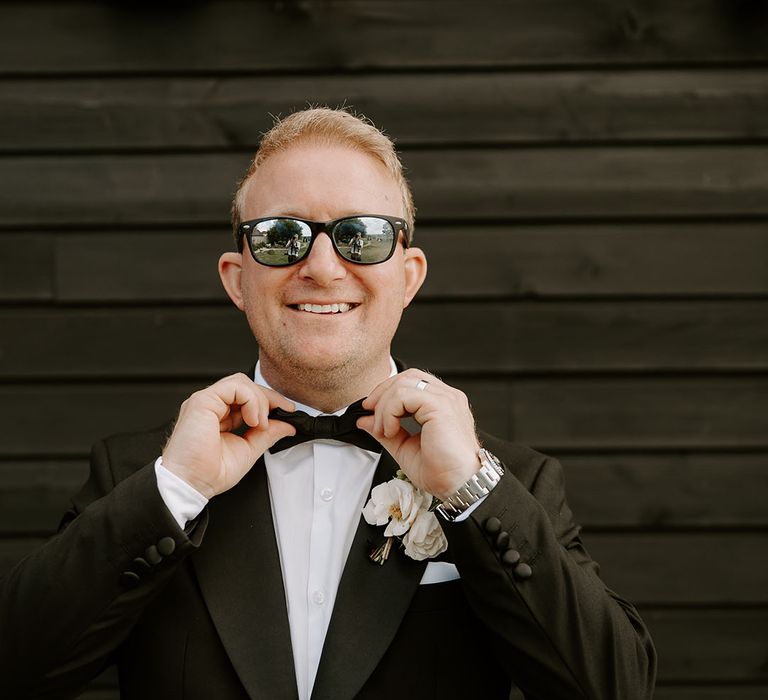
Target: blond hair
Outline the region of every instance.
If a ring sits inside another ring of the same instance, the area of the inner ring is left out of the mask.
[[[295,112],[282,119],[277,119],[271,129],[263,135],[258,148],[246,173],[239,183],[232,202],[231,215],[233,234],[236,245],[240,246],[239,228],[250,178],[266,159],[300,141],[313,141],[323,144],[337,144],[351,147],[372,157],[383,164],[400,189],[406,219],[409,224],[409,243],[413,234],[415,211],[412,194],[404,173],[403,167],[391,139],[364,116],[354,114],[346,108],[334,108],[318,107]]]

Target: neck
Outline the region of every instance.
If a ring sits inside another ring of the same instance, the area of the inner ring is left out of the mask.
[[[262,376],[273,389],[290,399],[315,408],[325,413],[333,413],[370,394],[375,387],[390,376],[391,368],[388,354],[373,367],[353,368],[348,366],[336,367],[326,369],[291,367],[280,369],[266,358],[260,357],[260,368]]]

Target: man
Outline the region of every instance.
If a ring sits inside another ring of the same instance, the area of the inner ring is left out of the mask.
[[[351,259],[358,262],[362,260],[362,252],[364,244],[362,237],[362,235],[359,231],[352,240],[349,245],[349,250]]]
[[[291,238],[288,244],[287,249],[287,259],[288,263],[293,263],[297,261],[299,255],[300,249],[300,245],[298,239],[298,234],[294,234]]]
[[[113,437],[94,447],[91,478],[72,503],[59,535],[14,569],[2,583],[2,677],[19,697],[68,697],[111,661],[118,662],[122,698],[302,698],[507,698],[513,682],[531,699],[630,699],[651,697],[655,670],[653,645],[635,609],[602,585],[564,499],[562,473],[557,461],[481,433],[479,440],[466,396],[428,373],[395,365],[389,347],[402,315],[427,275],[425,253],[411,245],[414,205],[392,144],[376,128],[344,111],[313,109],[287,117],[265,136],[232,205],[237,251],[222,254],[218,269],[227,294],[245,315],[260,349],[254,374],[233,374],[192,395],[182,405],[173,429]],[[284,225],[298,226],[311,244],[294,263],[276,263],[253,241]],[[377,260],[354,262],[336,236],[350,218],[376,232],[382,242]],[[351,405],[347,418],[312,419],[298,412],[340,414]],[[421,431],[405,431],[400,418],[411,416]],[[427,510],[433,497],[441,501],[439,517]]]

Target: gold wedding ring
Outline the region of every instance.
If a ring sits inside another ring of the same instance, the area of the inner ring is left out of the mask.
[[[416,388],[418,390],[423,391],[427,388],[428,384],[428,382],[424,380],[421,380],[417,383]]]

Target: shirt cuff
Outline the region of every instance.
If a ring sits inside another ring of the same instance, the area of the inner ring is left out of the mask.
[[[187,522],[192,520],[200,514],[209,501],[188,483],[163,466],[161,455],[155,462],[155,470],[159,492],[163,501],[181,529],[185,527]]]

